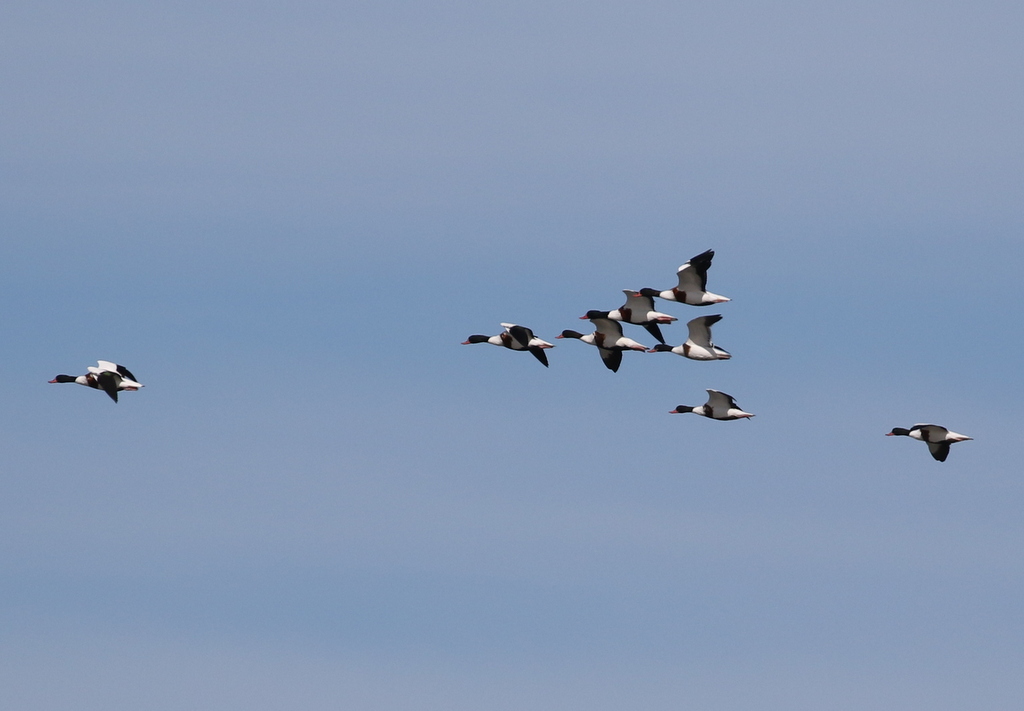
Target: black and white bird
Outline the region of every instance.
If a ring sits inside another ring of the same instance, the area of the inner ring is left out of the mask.
[[[734,420],[753,417],[754,415],[740,409],[733,397],[725,393],[712,389],[708,389],[709,398],[706,404],[694,407],[683,405],[678,406],[669,414],[692,413],[718,420]]]
[[[617,309],[607,312],[609,319],[643,326],[655,338],[661,343],[666,343],[658,324],[669,324],[679,319],[675,317],[655,310],[653,297],[658,294],[652,289],[645,289],[640,291],[628,290],[622,290],[627,298],[625,304]]]
[[[62,374],[56,376],[50,383],[76,383],[106,392],[116,403],[119,391],[135,391],[144,387],[126,367],[108,361],[98,360],[98,366],[89,366],[85,375],[74,376]]]
[[[609,318],[609,312],[590,310],[580,320],[590,320],[596,330],[594,334],[596,345],[607,348],[618,348],[624,350],[636,350],[646,352],[647,347],[630,338],[624,336],[620,322]]]
[[[707,250],[680,266],[677,271],[678,285],[672,289],[661,291],[651,290],[660,298],[696,306],[702,306],[730,301],[729,298],[706,291],[707,281],[707,273],[715,253],[714,250]]]
[[[711,326],[721,320],[723,316],[715,314],[696,318],[687,323],[689,334],[688,340],[682,345],[673,347],[668,345],[662,344],[655,345],[649,352],[669,352],[695,360],[726,360],[731,358],[731,354],[715,345],[711,340]]]
[[[573,330],[565,330],[556,338],[573,338],[598,347],[602,360],[606,367],[615,373],[620,366],[623,352],[627,350],[646,351],[647,347],[623,335],[621,324],[617,321],[606,317],[609,312],[601,312],[592,310],[583,318],[591,320],[596,330],[591,334],[582,334]]]
[[[531,329],[511,323],[501,323],[505,331],[495,336],[477,335],[472,335],[462,344],[488,343],[517,351],[529,351],[546,367],[548,367],[548,361],[544,350],[555,346],[536,337]]]
[[[973,440],[973,438],[959,433],[953,432],[942,426],[931,424],[915,424],[909,430],[904,428],[895,428],[885,436],[907,436],[927,443],[931,455],[938,461],[945,461],[949,453],[951,444],[963,441]]]

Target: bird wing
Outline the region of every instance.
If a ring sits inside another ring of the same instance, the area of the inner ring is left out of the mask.
[[[699,346],[710,349],[712,344],[710,326],[722,319],[722,316],[716,314],[695,318],[687,323],[689,334],[689,339]]]
[[[116,365],[115,369],[121,376],[125,378],[133,381],[138,382],[138,379],[125,367],[121,365]]]
[[[97,382],[100,388],[110,396],[116,403],[118,400],[118,387],[121,381],[121,376],[115,372],[107,371],[103,371],[97,377]]]
[[[716,390],[708,389],[709,398],[707,404],[712,411],[722,409],[727,410],[732,408],[741,409],[736,403],[733,397],[725,393]]]
[[[608,345],[613,345],[623,336],[623,331],[620,323],[611,319],[599,318],[590,320],[594,325],[597,333],[602,334],[605,340]]]
[[[941,462],[946,460],[950,450],[950,442],[943,441],[935,442],[928,441],[929,450],[934,459]]]
[[[714,256],[714,250],[707,250],[680,266],[677,272],[679,282],[678,289],[685,292],[699,291],[706,291],[707,277],[707,272]]]
[[[548,360],[544,349],[534,346],[527,349],[546,367],[548,367]]]
[[[102,360],[98,360],[98,368],[95,372],[99,373],[103,372],[107,372],[118,373],[120,366],[112,362]]]
[[[912,426],[911,430],[918,429],[922,431],[923,441],[930,443],[943,441],[948,433],[948,430],[944,427],[932,424],[916,424]]]
[[[635,318],[630,322],[638,323],[646,318],[647,314],[654,309],[653,297],[644,296],[632,290],[623,290],[627,297],[625,304],[619,310],[629,309]]]
[[[617,372],[622,360],[622,350],[599,347],[599,352],[605,366],[613,372]]]
[[[530,341],[535,337],[531,329],[513,324],[501,324],[504,326],[515,341],[521,344],[521,350],[529,348]]]
[[[662,344],[666,343],[664,338],[659,327],[658,323],[654,322],[643,324],[643,327],[658,341]]]

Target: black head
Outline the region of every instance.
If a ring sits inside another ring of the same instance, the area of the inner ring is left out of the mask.
[[[488,341],[490,337],[485,335],[470,335],[467,340],[462,343],[462,345],[479,343]]]
[[[583,334],[573,330],[566,329],[559,335],[555,338],[574,338],[579,339],[583,337]]]
[[[909,436],[910,430],[903,428],[895,428],[889,433],[885,436]]]
[[[67,375],[65,374],[59,374],[52,380],[48,383],[73,383],[77,381],[76,376]]]
[[[590,310],[583,316],[579,318],[583,320],[591,319],[589,320],[597,319],[608,318],[609,313],[608,311]]]
[[[639,295],[646,297],[658,297],[661,292],[658,290],[650,288],[644,288],[639,291]]]
[[[693,406],[679,405],[672,411],[670,411],[670,414],[677,414],[688,413],[693,412],[694,408]]]
[[[647,352],[671,352],[673,348],[672,346],[665,344],[657,344]]]

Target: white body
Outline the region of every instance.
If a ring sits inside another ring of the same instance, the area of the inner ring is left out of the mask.
[[[98,375],[104,372],[110,372],[117,376],[117,389],[127,391],[136,391],[144,385],[121,374],[118,370],[119,366],[113,362],[98,360],[98,366],[91,366],[87,367],[88,372],[94,375]],[[75,380],[81,384],[87,384],[87,376],[80,376]]]
[[[708,389],[709,397],[708,402],[702,407],[710,411],[709,417],[716,419],[730,419],[749,418],[755,415],[744,411],[738,407],[734,399],[730,395],[716,390]]]
[[[677,272],[678,285],[673,289],[661,291],[659,297],[668,300],[699,306],[730,301],[729,298],[706,291],[707,281],[707,272],[714,254],[711,249],[704,253],[696,256],[686,263],[680,266]]]
[[[682,411],[689,412],[713,419],[720,420],[731,420],[754,417],[754,415],[740,409],[732,396],[716,390],[708,389],[709,398],[706,404]],[[680,412],[677,408],[673,413]]]
[[[638,325],[649,323],[671,323],[679,319],[670,315],[654,310],[653,297],[643,296],[638,292],[633,290],[623,290],[627,297],[626,303],[618,309],[608,312],[608,318],[616,321],[620,321]]]
[[[500,323],[506,329],[504,333],[490,338],[487,343],[504,346],[514,350],[527,350],[530,348],[553,348],[554,345],[535,336],[531,330],[511,323]],[[522,328],[529,335],[528,343],[523,343],[512,335],[512,329]]]
[[[590,319],[597,330],[592,335],[594,345],[608,349],[616,349],[646,351],[647,347],[623,335],[621,324],[614,320],[602,318],[598,319]]]
[[[950,431],[943,427],[937,425],[919,424],[914,424],[910,431],[910,437],[920,441],[937,443],[944,442],[958,442],[972,440],[973,438],[962,434]]]
[[[919,423],[912,426],[909,430],[904,428],[895,428],[886,436],[906,436],[926,443],[933,458],[941,462],[945,461],[950,451],[951,444],[973,439],[971,437],[951,431],[939,425]]]
[[[687,323],[689,338],[684,344],[671,348],[670,352],[690,359],[706,361],[715,360],[726,360],[731,358],[731,354],[715,345],[711,340],[711,334],[710,325],[720,320],[721,316],[717,314],[695,318]],[[651,351],[666,350],[663,346],[657,346]]]
[[[574,338],[583,342],[597,347],[603,362],[607,368],[616,373],[620,366],[623,350],[631,350],[646,351],[646,347],[622,335],[621,325],[616,321],[605,318],[590,318],[596,329],[592,334],[581,334],[575,331],[565,331],[557,338]]]

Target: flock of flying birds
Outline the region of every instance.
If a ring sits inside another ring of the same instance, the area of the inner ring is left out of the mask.
[[[572,338],[597,347],[603,362],[608,369],[615,372],[620,368],[623,351],[669,352],[695,360],[727,360],[732,356],[711,341],[711,326],[723,318],[718,314],[699,317],[688,322],[688,339],[681,345],[675,347],[666,344],[659,325],[674,323],[678,318],[655,310],[654,298],[696,306],[706,306],[730,301],[729,298],[707,291],[707,273],[715,253],[708,249],[680,266],[677,272],[678,286],[663,291],[647,288],[637,291],[625,289],[626,303],[612,311],[589,310],[581,319],[590,320],[595,329],[593,333],[583,334],[574,330],[564,330],[556,339]],[[517,324],[501,323],[505,330],[495,336],[471,335],[463,344],[489,343],[515,351],[529,351],[547,368],[548,362],[545,350],[555,346],[537,337],[531,329]],[[910,429],[895,428],[886,436],[907,436],[926,443],[933,458],[945,462],[951,444],[972,438],[933,424],[915,424]],[[708,401],[703,405],[695,406],[679,405],[670,414],[691,413],[717,420],[749,419],[755,415],[741,410],[731,395],[708,388]],[[623,334],[622,322],[644,327],[659,343],[650,349]]]
[[[593,333],[583,334],[574,330],[564,330],[557,338],[572,338],[597,347],[604,365],[614,373],[620,368],[623,351],[670,352],[690,359],[702,361],[731,359],[731,355],[711,341],[711,326],[723,318],[717,314],[698,317],[688,322],[688,339],[682,344],[674,347],[666,344],[660,326],[679,319],[654,309],[654,298],[696,306],[704,306],[726,302],[731,299],[707,291],[707,273],[714,256],[714,250],[708,250],[689,260],[677,270],[678,286],[662,291],[646,288],[639,291],[625,290],[626,303],[612,311],[589,310],[581,319],[590,320],[595,329]],[[126,367],[101,359],[96,366],[88,366],[86,375],[58,375],[49,383],[75,383],[103,391],[116,403],[120,391],[136,391],[144,387]],[[496,336],[472,335],[463,344],[488,343],[513,350],[531,352],[546,368],[548,364],[546,350],[554,345],[537,337],[531,329],[516,324],[501,323],[505,330]],[[906,436],[925,442],[935,460],[945,461],[951,444],[972,439],[935,424],[915,424],[910,429],[895,428],[886,436]],[[741,410],[732,396],[709,388],[707,403],[697,406],[678,405],[671,413],[691,413],[717,420],[749,419],[755,415]],[[623,335],[622,322],[644,327],[659,343],[651,349]]]

